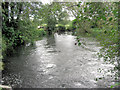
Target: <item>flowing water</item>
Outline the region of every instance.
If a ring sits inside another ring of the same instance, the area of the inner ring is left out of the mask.
[[[110,64],[106,64],[103,60],[98,58],[97,53],[100,49],[101,48],[98,42],[93,39],[87,38],[82,38],[81,36],[80,40],[83,44],[80,46],[74,44],[78,41],[76,41],[76,36],[73,35],[69,32],[68,34],[67,32],[62,34],[55,33],[54,35],[48,36],[45,37],[41,40],[36,41],[34,45],[27,44],[26,46],[22,46],[17,48],[15,54],[9,57],[4,58],[6,61],[5,66],[6,66],[4,71],[3,72],[3,83],[11,86],[21,88],[19,87],[26,88],[95,88],[106,87],[110,87],[110,85],[114,84],[113,79],[110,72],[107,72],[109,69],[114,67],[114,66]],[[99,68],[103,69],[103,71],[99,72]],[[98,80],[95,78],[102,78],[100,77],[105,77],[103,78]]]

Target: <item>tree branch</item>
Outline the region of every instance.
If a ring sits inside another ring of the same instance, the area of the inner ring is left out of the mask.
[[[78,6],[78,3],[77,5],[73,5],[69,7],[68,7],[64,9],[68,9],[75,6]]]

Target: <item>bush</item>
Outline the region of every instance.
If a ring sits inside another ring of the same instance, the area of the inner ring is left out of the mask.
[[[66,30],[65,25],[59,24],[57,25],[56,26],[57,30],[64,31]]]
[[[38,29],[36,33],[37,33],[37,37],[41,37],[45,35],[46,35],[46,30],[45,32],[44,28],[40,28],[42,29]]]
[[[72,25],[68,24],[66,25],[65,26],[67,31],[72,31],[73,29]]]

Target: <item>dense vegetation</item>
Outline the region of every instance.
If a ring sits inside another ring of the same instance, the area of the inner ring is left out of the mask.
[[[118,70],[119,73],[120,68],[119,64],[119,47],[120,43],[119,36],[120,33],[118,29],[118,4],[120,3],[105,3],[99,2],[85,3],[79,2],[79,4],[76,4],[76,7],[70,9],[74,11],[73,12],[76,18],[74,20],[76,28],[76,30],[78,38],[78,46],[80,43],[79,36],[83,35],[90,36],[91,36],[97,39],[100,43],[102,47],[101,51],[98,54],[100,58],[103,57],[105,62],[107,63],[111,63],[115,65],[117,67],[115,67],[113,71],[112,69],[111,72],[115,71],[114,70]],[[117,78],[114,79],[118,79],[119,74],[117,73],[116,76]],[[68,6],[72,5],[68,3]],[[73,5],[75,5],[74,3]],[[117,61],[117,65],[116,63]]]
[[[36,18],[36,14],[34,17],[35,19],[33,20],[30,19],[30,15],[32,15],[37,12],[34,11],[34,9],[38,9],[34,6],[32,6],[32,3],[20,3],[22,2],[17,3],[13,2],[9,3],[10,2],[6,2],[2,3],[2,21],[3,19],[2,26],[2,51],[6,53],[5,51],[9,52],[13,50],[16,47],[20,45],[24,44],[28,42],[33,42],[35,38],[37,33],[36,30],[37,25],[35,20]],[[36,4],[35,2],[34,4]]]
[[[112,62],[111,60],[115,61],[114,60],[113,58],[115,58],[118,54],[118,47],[119,43],[118,38],[119,33],[118,28],[118,3],[104,3],[100,2],[98,3],[94,2],[90,3],[84,3],[82,4],[81,2],[77,5],[76,10],[78,10],[76,18],[74,21],[76,22],[76,26],[77,30],[76,30],[78,35],[82,33],[83,35],[84,33],[88,35],[88,36],[92,36],[96,38],[100,41],[102,46],[103,46],[103,49],[102,50],[104,54],[100,54],[106,59],[104,60],[108,59],[112,59],[109,61]]]
[[[89,36],[93,36],[94,37],[98,40],[99,40],[101,44],[104,47],[101,50],[100,56],[103,57],[104,57],[105,62],[107,60],[108,60],[112,63],[114,63],[116,58],[117,55],[118,57],[118,49],[119,43],[118,39],[119,35],[118,26],[118,3],[104,3],[100,2],[98,3],[95,2],[91,3],[85,3],[83,4],[79,3],[77,7],[78,9],[79,7],[78,13],[77,11],[77,16],[75,20],[77,24],[77,30],[78,28],[77,32],[79,36],[79,33],[85,33]]]

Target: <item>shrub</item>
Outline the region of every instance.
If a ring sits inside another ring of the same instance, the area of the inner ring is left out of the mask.
[[[64,31],[66,30],[65,25],[59,24],[57,25],[56,26],[57,30]]]

